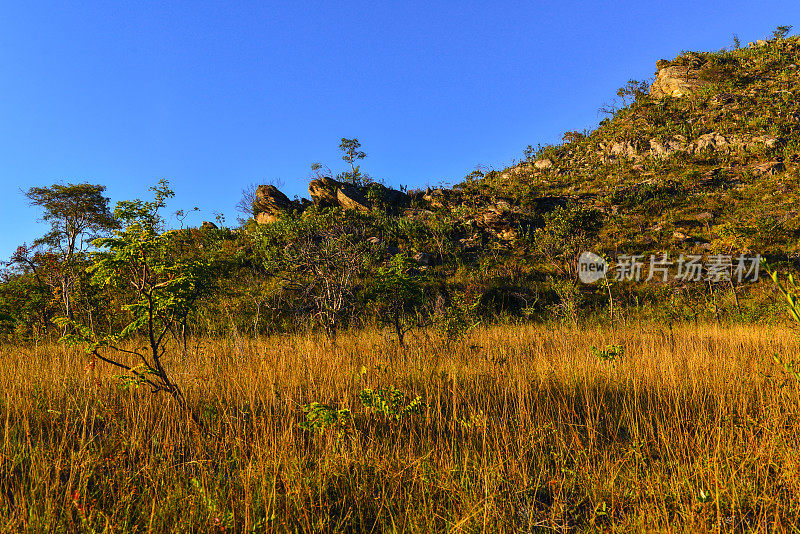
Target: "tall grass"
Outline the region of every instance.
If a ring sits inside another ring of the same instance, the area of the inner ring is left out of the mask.
[[[125,389],[109,367],[88,365],[82,352],[61,346],[0,348],[0,529],[7,531],[183,532],[187,531],[516,532],[559,531],[796,531],[800,520],[800,388],[771,357],[796,354],[800,344],[791,330],[759,327],[683,327],[670,331],[654,325],[637,329],[581,330],[504,326],[473,330],[463,342],[451,345],[421,335],[403,352],[378,332],[342,334],[333,345],[323,337],[289,336],[264,339],[195,340],[187,357],[169,362],[195,416],[190,417],[165,396],[139,388]],[[391,385],[426,403],[423,411],[395,420],[361,406],[359,391]],[[352,423],[320,432],[302,430],[303,406],[313,401],[352,411]],[[622,355],[608,360],[595,357],[591,346],[622,345]]]

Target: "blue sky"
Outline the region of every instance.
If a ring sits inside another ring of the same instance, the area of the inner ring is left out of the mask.
[[[626,80],[652,77],[656,59],[673,57],[682,50],[710,50],[731,46],[734,32],[744,43],[767,36],[778,24],[800,24],[800,5],[784,1],[692,1],[414,2],[237,2],[8,2],[0,16],[0,259],[7,258],[15,247],[44,233],[21,191],[35,185],[86,181],[105,184],[113,201],[147,196],[147,188],[166,177],[177,193],[168,209],[200,207],[191,224],[224,214],[229,225],[236,225],[235,205],[246,185],[280,179],[288,196],[306,195],[310,164],[319,161],[337,171],[345,169],[337,149],[341,137],[358,137],[368,155],[361,169],[391,185],[421,186],[456,182],[478,165],[499,169],[515,162],[528,144],[556,142],[564,131],[593,127],[599,121],[598,110]]]

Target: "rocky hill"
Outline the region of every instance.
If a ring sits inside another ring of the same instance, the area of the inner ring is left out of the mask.
[[[426,212],[446,211],[461,222],[456,241],[463,249],[489,240],[507,248],[516,248],[520,236],[544,225],[543,215],[560,206],[577,206],[595,211],[601,222],[594,238],[601,252],[679,249],[757,251],[764,254],[797,256],[800,221],[797,209],[800,112],[800,45],[796,37],[751,43],[749,47],[715,52],[687,52],[670,61],[658,60],[655,80],[649,90],[640,82],[631,82],[618,93],[624,106],[605,110],[610,114],[594,132],[566,132],[563,144],[530,150],[524,163],[499,171],[473,174],[453,189],[435,189],[409,195],[375,184],[362,189],[325,177],[312,181],[308,190],[315,206],[334,206],[368,212],[377,204],[411,218]],[[261,186],[255,206],[255,219],[264,224],[276,220],[281,213],[300,213],[313,203],[292,202],[273,186]]]
[[[448,246],[429,235],[427,240],[387,231],[379,224],[373,227],[375,242],[387,239],[389,249],[416,258],[445,282],[480,287],[483,295],[499,289],[516,294],[525,302],[538,301],[543,293],[536,286],[545,283],[560,296],[559,281],[574,282],[576,256],[585,248],[610,258],[623,254],[679,253],[694,254],[757,254],[790,264],[800,257],[800,219],[798,199],[800,152],[800,40],[778,34],[774,39],[716,52],[685,52],[671,60],[658,60],[653,84],[631,80],[616,93],[621,100],[603,108],[607,116],[594,131],[567,132],[561,145],[529,148],[522,163],[502,170],[473,173],[455,187],[404,193],[375,183],[356,186],[323,175],[309,184],[310,200],[290,200],[273,186],[260,186],[253,207],[256,222],[270,224],[284,217],[310,217],[332,207],[419,224],[443,233]]]

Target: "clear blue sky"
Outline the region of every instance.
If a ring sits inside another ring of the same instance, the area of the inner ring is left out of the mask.
[[[785,1],[710,1],[394,2],[272,2],[268,1],[182,2],[6,2],[0,14],[0,257],[5,260],[17,245],[41,235],[43,229],[20,191],[34,185],[86,181],[107,185],[112,201],[147,196],[147,189],[161,177],[169,179],[177,193],[169,209],[200,207],[192,223],[214,219],[214,212],[224,213],[230,226],[236,224],[234,206],[246,184],[282,179],[287,195],[306,194],[310,163],[321,161],[336,171],[344,169],[337,150],[340,137],[358,137],[368,155],[362,169],[394,186],[454,183],[479,165],[499,169],[520,158],[525,145],[558,141],[563,132],[595,126],[599,109],[627,79],[652,77],[656,59],[673,57],[682,50],[707,50],[730,46],[735,32],[744,43],[767,36],[779,24],[800,24],[800,5]]]

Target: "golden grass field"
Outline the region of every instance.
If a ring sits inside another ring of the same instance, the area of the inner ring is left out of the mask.
[[[145,387],[124,389],[113,367],[100,363],[92,370],[80,349],[60,346],[0,347],[0,530],[7,532],[571,532],[598,531],[633,532],[797,532],[800,528],[800,383],[772,359],[799,357],[800,338],[789,328],[751,326],[675,328],[649,326],[575,330],[540,326],[499,326],[474,329],[463,341],[450,345],[418,333],[404,353],[379,332],[343,333],[334,345],[323,337],[289,336],[260,339],[193,340],[186,357],[167,358],[172,373],[185,392],[192,419],[164,394],[152,394]],[[426,406],[396,421],[362,407],[360,390],[395,385],[409,401],[418,395]],[[349,423],[317,432],[302,429],[304,403],[318,402],[353,412]],[[621,344],[625,353],[614,361],[602,361],[590,348]]]

